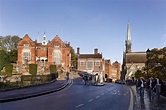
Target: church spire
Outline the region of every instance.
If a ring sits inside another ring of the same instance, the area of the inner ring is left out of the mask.
[[[127,40],[131,41],[131,37],[130,30],[130,23],[128,21],[127,32]]]
[[[131,40],[130,27],[130,23],[128,21],[127,30],[127,37],[125,42],[126,44],[126,53],[131,52],[131,44],[132,46]]]

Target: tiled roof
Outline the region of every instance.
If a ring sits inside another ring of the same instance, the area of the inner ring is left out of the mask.
[[[145,63],[146,59],[146,53],[144,52],[132,52],[130,53],[126,53],[126,63]]]
[[[79,58],[102,58],[102,54],[79,54]]]

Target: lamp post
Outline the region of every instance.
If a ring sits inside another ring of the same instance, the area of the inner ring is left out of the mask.
[[[151,51],[150,52],[149,47],[146,52],[147,64],[147,75],[146,73],[147,76],[146,76],[148,80],[148,75],[149,67],[149,55]]]

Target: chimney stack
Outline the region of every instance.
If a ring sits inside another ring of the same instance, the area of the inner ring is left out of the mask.
[[[94,50],[94,54],[98,54],[98,49],[96,47]]]
[[[77,47],[77,54],[80,54],[80,49],[81,48]]]

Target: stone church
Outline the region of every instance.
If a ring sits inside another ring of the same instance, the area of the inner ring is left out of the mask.
[[[132,46],[131,36],[130,31],[130,25],[128,22],[127,31],[127,36],[125,41],[125,45],[126,49],[123,53],[123,57],[122,72],[122,77],[120,78],[127,80],[129,80],[135,77],[135,72],[138,70],[143,68],[144,66],[145,68],[146,57],[146,53],[145,51],[141,52],[133,52],[131,48]]]
[[[65,43],[60,39],[58,35],[55,36],[52,40],[53,41],[47,41],[45,33],[44,34],[43,39],[41,43],[36,41],[31,40],[27,33],[18,44],[18,66],[21,67],[30,64],[38,64],[38,66],[42,67],[49,68],[49,65],[54,64],[58,66],[63,68],[64,70],[69,71],[71,55],[70,54],[70,43]]]

